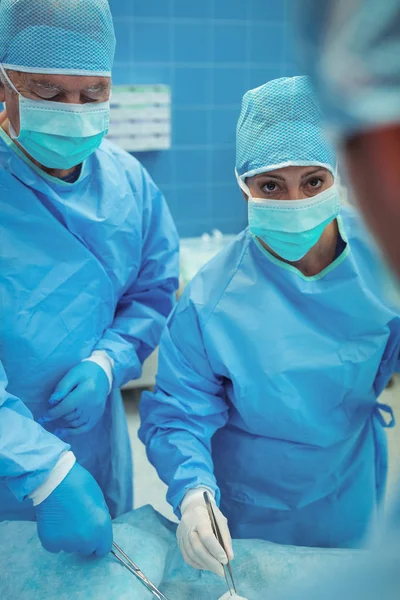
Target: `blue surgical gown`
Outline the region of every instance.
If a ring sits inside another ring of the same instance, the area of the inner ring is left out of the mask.
[[[96,350],[105,350],[114,361],[114,382],[103,417],[93,430],[82,436],[65,440],[71,447],[79,463],[91,472],[103,489],[112,517],[132,509],[132,471],[131,452],[124,410],[119,389],[122,384],[140,376],[142,363],[157,345],[167,316],[173,307],[175,291],[178,286],[178,237],[164,198],[147,173],[133,157],[106,141],[84,164],[78,180],[71,184],[46,175],[21,154],[0,128],[0,359],[8,379],[8,393],[17,398],[16,408],[0,408],[0,427],[9,432],[7,436],[0,435],[0,519],[29,519],[35,516],[27,496],[37,487],[39,470],[42,482],[67,446],[51,435],[61,424],[57,421],[46,425],[49,434],[29,419],[30,414],[36,422],[48,409],[48,401],[56,385],[69,370]],[[6,469],[8,463],[19,463],[19,471],[14,475],[31,474],[18,483]],[[18,441],[24,439],[27,445],[21,449]]]
[[[234,538],[260,538],[284,544],[332,547],[356,546],[361,541],[384,493],[387,467],[387,455],[384,413],[391,410],[376,401],[398,365],[400,342],[400,316],[382,294],[379,262],[354,211],[345,208],[338,223],[347,248],[319,276],[305,277],[295,268],[272,257],[246,230],[194,278],[172,315],[162,339],[156,390],[141,397],[141,438],[146,445],[149,458],[169,487],[168,498],[179,517],[179,507],[186,490],[204,485],[215,491]]]

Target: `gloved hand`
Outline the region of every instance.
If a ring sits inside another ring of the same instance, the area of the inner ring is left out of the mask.
[[[82,467],[76,463],[69,473],[49,497],[36,507],[38,534],[43,547],[50,552],[55,553],[62,551],[84,555],[104,556],[112,550],[113,535],[110,515],[101,490],[92,476]]]
[[[66,434],[70,437],[80,435],[93,429],[104,413],[109,392],[109,380],[103,369],[94,362],[85,361],[72,368],[64,377],[57,386],[49,401],[51,405],[55,405],[38,421],[42,424],[62,418],[65,422],[65,427],[59,429],[54,433],[61,438]]]
[[[196,569],[203,570],[209,570],[224,578],[224,572],[222,564],[227,564],[228,559],[232,561],[234,557],[231,538],[226,518],[217,507],[214,498],[212,502],[214,511],[228,555],[225,552],[214,535],[206,505],[203,496],[204,488],[188,491],[181,505],[182,517],[177,530],[177,541],[185,562]]]

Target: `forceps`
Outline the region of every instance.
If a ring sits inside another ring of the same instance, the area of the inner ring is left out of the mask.
[[[140,569],[125,553],[114,541],[113,543],[114,550],[111,551],[115,558],[129,570],[158,600],[168,600],[164,594],[148,579]]]
[[[208,512],[214,534],[220,544],[224,550],[227,556],[228,556],[220,530],[214,512],[212,504],[210,500],[208,492],[204,491],[203,495]],[[237,592],[229,560],[228,561],[227,565],[222,565],[224,570],[225,579],[227,584],[228,590],[231,596],[234,596]]]

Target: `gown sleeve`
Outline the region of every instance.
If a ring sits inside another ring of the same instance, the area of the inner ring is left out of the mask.
[[[0,361],[0,481],[4,482],[20,503],[48,479],[49,475],[63,454],[71,447],[49,433],[33,420],[32,414],[21,400],[7,392],[7,377]]]
[[[130,380],[140,378],[142,363],[159,344],[161,334],[167,319],[175,303],[175,293],[179,286],[179,239],[165,199],[143,167],[141,167],[141,191],[143,204],[142,259],[139,275],[121,297],[117,306],[113,323],[106,331],[94,350],[105,350],[115,364],[113,372],[115,384],[121,386]]]
[[[217,503],[221,499],[213,471],[213,462],[211,454],[211,440],[215,432],[226,424],[228,417],[228,406],[223,395],[222,381],[212,370],[203,341],[202,329],[194,306],[185,293],[169,322],[161,342],[159,368],[155,392],[143,394],[140,407],[141,419],[140,438],[146,446],[149,460],[156,468],[160,477],[169,487],[167,498],[179,518],[179,508],[185,494],[190,489],[205,486],[215,492]]]

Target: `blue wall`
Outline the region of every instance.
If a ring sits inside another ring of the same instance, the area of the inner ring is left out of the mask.
[[[144,153],[136,155],[165,194],[181,236],[193,236],[217,228],[227,233],[238,232],[246,225],[246,207],[236,183],[234,175],[235,153],[235,130],[243,92],[276,77],[295,74],[295,68],[292,64],[286,0],[110,0],[114,17],[118,45],[114,73],[114,83],[165,83],[171,85],[173,101],[173,145],[171,151]]]

